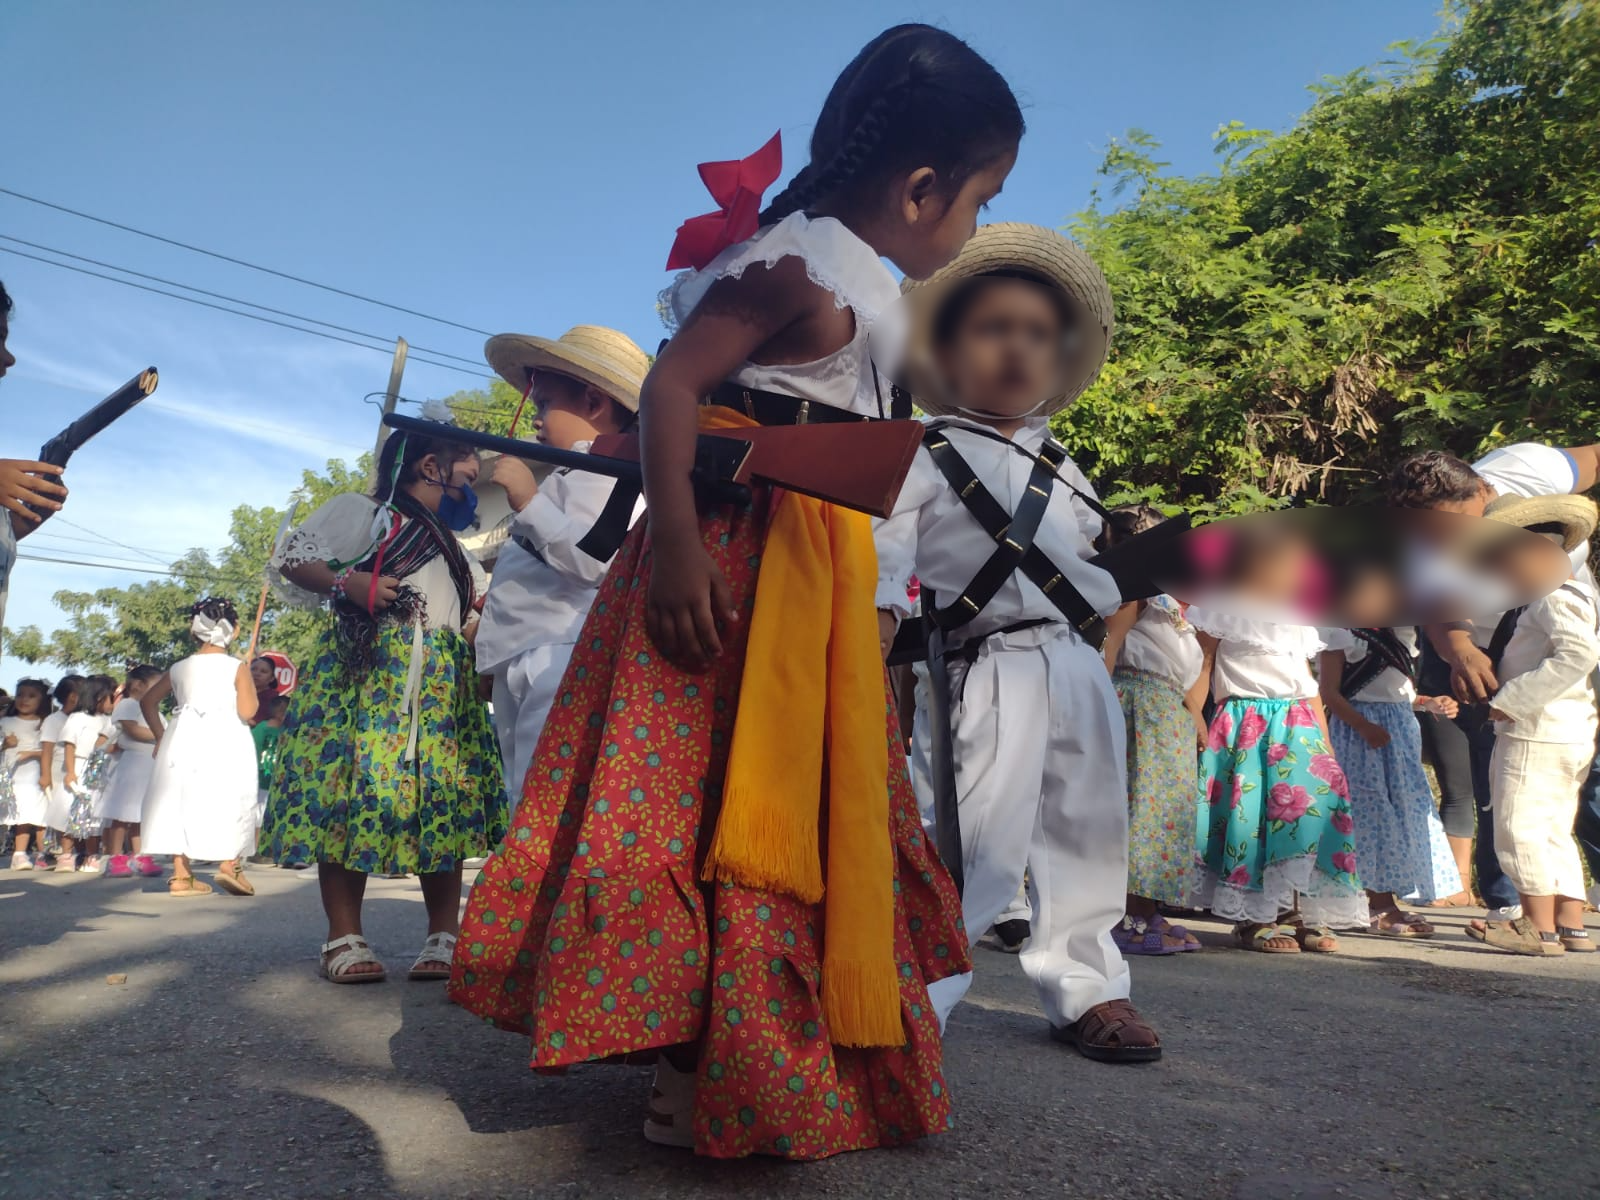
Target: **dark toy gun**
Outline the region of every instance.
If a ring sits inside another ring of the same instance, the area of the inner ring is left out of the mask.
[[[73,454],[97,434],[125,414],[155,391],[158,383],[158,370],[152,366],[104,399],[47,442],[40,451],[39,460],[64,468]]]
[[[922,425],[911,421],[866,421],[848,423],[730,428],[698,436],[693,477],[698,495],[714,504],[747,505],[754,485],[778,487],[880,517],[888,516],[921,441]],[[634,494],[642,483],[639,440],[633,433],[598,437],[590,453],[559,450],[524,441],[462,429],[452,425],[392,414],[383,420],[391,428],[544,464],[606,475],[629,483]]]

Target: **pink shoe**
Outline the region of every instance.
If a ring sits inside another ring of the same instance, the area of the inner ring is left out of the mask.
[[[106,873],[108,877],[124,878],[131,877],[136,874],[127,855],[115,855],[110,857],[109,864]]]
[[[133,866],[139,875],[146,877],[159,877],[164,873],[162,867],[156,863],[152,857],[146,854],[140,854],[131,860]]]
[[[61,854],[58,856],[53,869],[57,872],[75,872],[77,867],[76,855]]]

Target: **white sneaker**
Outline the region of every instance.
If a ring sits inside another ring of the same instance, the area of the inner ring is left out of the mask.
[[[11,870],[34,870],[34,864],[30,855],[23,851],[15,851],[11,859]]]
[[[1518,920],[1523,916],[1523,907],[1519,904],[1497,908],[1491,908],[1486,911],[1486,920],[1490,921],[1507,922]]]
[[[653,1144],[673,1148],[694,1149],[692,1126],[696,1081],[695,1073],[678,1072],[663,1055],[658,1058],[653,1092],[643,1130],[645,1139]]]

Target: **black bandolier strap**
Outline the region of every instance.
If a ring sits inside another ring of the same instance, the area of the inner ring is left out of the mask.
[[[1084,641],[1098,649],[1105,643],[1105,626],[1099,614],[1049,558],[1034,545],[1034,539],[1051,497],[1056,473],[1067,457],[1064,448],[1048,439],[1037,458],[1021,503],[1010,515],[981,482],[938,423],[925,432],[924,444],[936,466],[969,512],[996,544],[996,549],[960,595],[929,613],[931,622],[949,631],[973,621],[1017,570],[1042,590]]]

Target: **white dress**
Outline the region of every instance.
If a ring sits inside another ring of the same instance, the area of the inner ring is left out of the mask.
[[[209,861],[229,860],[246,851],[253,839],[257,784],[254,745],[248,728],[238,715],[236,681],[242,662],[228,654],[194,654],[171,667],[170,678],[177,709],[161,740],[143,809],[142,836],[145,854],[178,854]]]
[[[7,822],[27,826],[44,826],[47,819],[48,800],[40,785],[40,764],[37,758],[18,763],[20,753],[40,750],[41,720],[36,718],[8,717],[0,721],[0,737],[15,736],[19,744],[6,753],[6,768],[12,772],[13,808]]]
[[[53,746],[51,757],[50,787],[46,791],[47,808],[44,822],[48,828],[59,831],[66,827],[72,798],[64,784],[65,762],[65,729],[70,715],[59,710],[44,719],[40,730],[42,742]]]
[[[115,728],[115,739],[119,750],[116,767],[100,801],[98,815],[105,821],[140,822],[145,796],[154,767],[154,748],[151,743],[135,741],[125,731],[125,724],[144,725],[144,719],[138,700],[124,699],[118,702],[111,715]]]

